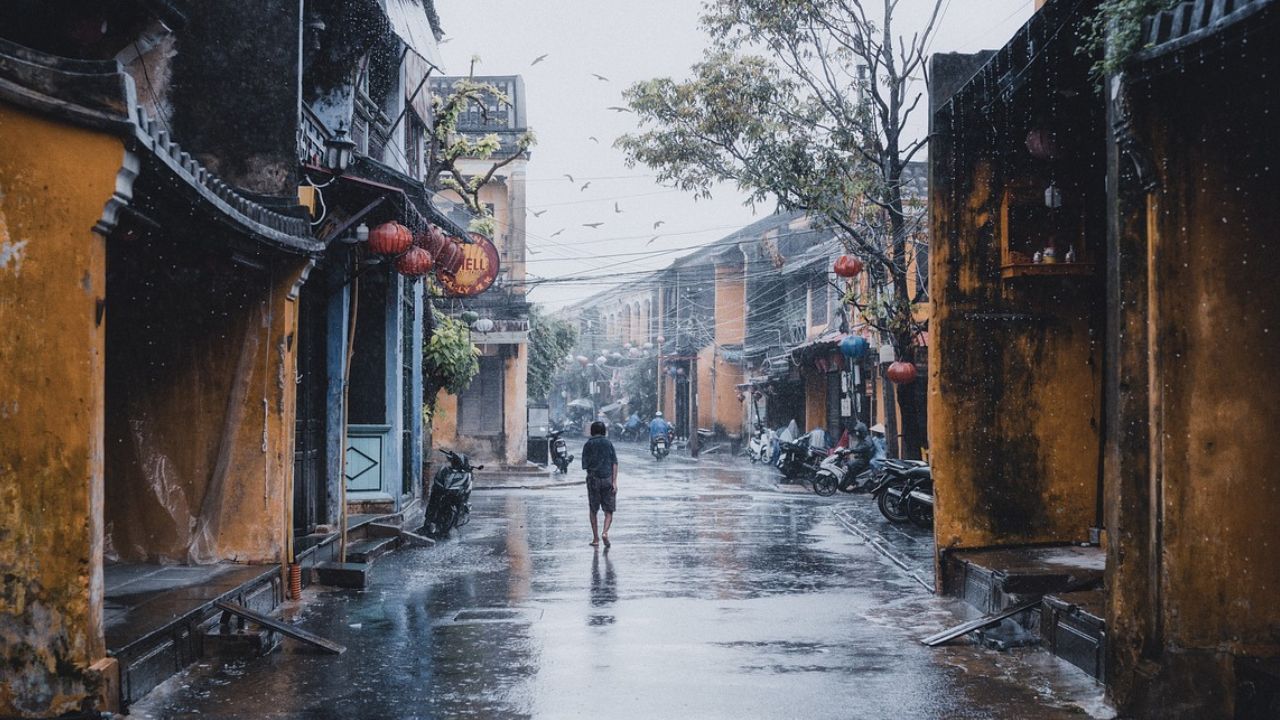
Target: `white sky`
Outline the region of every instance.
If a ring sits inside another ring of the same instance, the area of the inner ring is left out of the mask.
[[[697,27],[700,0],[555,0],[549,3],[517,0],[435,0],[448,41],[440,49],[449,74],[466,74],[472,55],[478,55],[477,74],[521,74],[526,82],[528,119],[538,138],[529,166],[528,201],[530,212],[527,233],[529,276],[549,277],[596,275],[661,268],[690,248],[716,240],[774,210],[772,204],[753,210],[742,205],[742,196],[730,185],[717,190],[712,200],[694,201],[691,196],[657,185],[647,167],[626,168],[622,153],[610,147],[618,136],[634,130],[634,115],[607,110],[609,106],[622,105],[621,93],[630,83],[660,76],[686,78],[690,66],[699,60],[707,41]],[[1033,12],[1033,0],[943,0],[945,10],[930,50],[934,52],[968,52],[1002,46]],[[617,280],[602,279],[580,284],[549,284],[533,290],[531,299],[554,307],[592,295]],[[931,0],[902,0],[894,29],[908,34],[924,25]],[[917,110],[920,134],[924,130],[925,113]],[[619,256],[655,250],[664,254]],[[544,53],[549,57],[532,67],[532,61]],[[608,83],[595,79],[592,72],[609,78]],[[604,222],[594,230],[581,225]],[[655,231],[654,222],[666,221]]]

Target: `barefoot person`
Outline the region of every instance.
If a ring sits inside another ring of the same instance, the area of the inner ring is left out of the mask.
[[[617,477],[617,458],[613,445],[606,437],[606,426],[604,422],[596,421],[590,427],[591,436],[584,446],[582,453],[582,465],[587,474],[587,485],[590,514],[590,521],[593,537],[591,545],[596,546],[602,541],[606,548],[610,546],[608,534],[616,507]],[[598,534],[597,514],[602,508],[604,512],[603,532]]]

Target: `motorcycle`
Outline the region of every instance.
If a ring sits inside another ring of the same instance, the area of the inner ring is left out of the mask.
[[[642,425],[628,426],[623,425],[620,430],[619,437],[622,441],[633,442],[638,442],[643,438],[646,433],[646,429]]]
[[[781,450],[778,460],[778,466],[786,480],[790,481],[803,479],[814,478],[826,454],[820,450],[811,447],[809,436],[805,436],[795,441],[781,441],[780,446]]]
[[[574,456],[568,453],[566,441],[562,437],[564,430],[555,430],[548,434],[548,440],[550,447],[550,458],[560,474],[567,474],[570,464],[574,461]]]
[[[912,490],[918,488],[919,483],[927,481],[931,489],[931,470],[927,463],[920,461],[887,460],[882,469],[880,479],[872,491],[877,503],[877,507],[885,518],[894,523],[905,523],[912,520],[907,513],[908,505],[905,501]],[[932,510],[929,506],[930,518]]]
[[[932,481],[931,477],[917,479],[907,486],[905,499],[906,513],[911,522],[921,528],[928,529],[933,528],[933,515],[934,499]]]
[[[761,423],[757,423],[753,434],[749,440],[747,454],[753,464],[761,462],[765,462],[769,455],[770,450],[772,433]]]
[[[660,461],[666,458],[670,452],[671,439],[670,434],[664,434],[652,439],[650,450],[655,459]]]
[[[468,456],[441,448],[441,452],[447,457],[449,464],[440,468],[435,474],[422,532],[429,537],[446,537],[452,529],[464,526],[469,520],[470,509],[469,500],[473,487],[473,471],[483,469],[484,465],[472,466]]]

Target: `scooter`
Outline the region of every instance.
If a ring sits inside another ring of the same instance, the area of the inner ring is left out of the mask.
[[[553,463],[559,473],[563,474],[567,474],[570,464],[574,461],[574,456],[568,453],[566,441],[562,437],[564,430],[557,430],[549,433],[548,440],[550,447],[550,456]]]
[[[466,455],[441,448],[441,452],[448,458],[449,464],[440,468],[434,476],[429,502],[425,514],[423,533],[429,537],[447,537],[452,529],[464,526],[469,520],[470,509],[469,500],[473,487],[473,470],[482,470],[484,465],[472,466]]]
[[[932,477],[915,479],[907,486],[905,499],[906,513],[911,522],[921,528],[928,529],[933,528],[933,515],[934,501]]]
[[[747,454],[753,464],[766,461],[770,451],[771,439],[772,433],[761,423],[757,423],[755,427],[755,431],[749,440]]]
[[[860,483],[867,481],[863,477],[867,474],[862,472],[862,463],[856,463],[857,450],[848,448],[838,448],[822,460],[813,480],[815,492],[820,495],[827,496],[834,494],[837,489],[848,493],[867,492]]]
[[[660,461],[664,459],[669,455],[670,451],[671,438],[670,434],[664,434],[652,439],[650,449],[652,454],[656,460]]]

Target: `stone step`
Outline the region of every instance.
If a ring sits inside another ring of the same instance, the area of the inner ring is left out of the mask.
[[[378,557],[396,548],[399,541],[399,534],[398,530],[394,536],[372,536],[352,543],[347,549],[347,562],[368,564],[373,562]]]
[[[367,582],[367,576],[370,566],[363,563],[355,563],[323,562],[316,565],[315,572],[318,584],[357,589],[365,589]]]
[[[1040,611],[1040,633],[1042,643],[1054,654],[1081,669],[1101,682],[1105,682],[1106,631],[1105,612],[1105,590],[1098,589],[1047,595],[1042,601]]]

